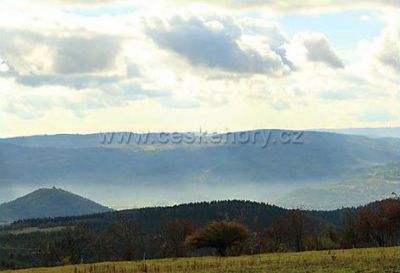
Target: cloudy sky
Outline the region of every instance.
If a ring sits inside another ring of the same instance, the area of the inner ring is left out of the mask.
[[[37,134],[82,133],[105,131],[195,131],[201,128],[212,131],[238,130],[260,128],[282,128],[295,129],[400,126],[400,1],[396,0],[317,0],[288,1],[276,0],[157,1],[91,0],[0,0],[0,137]]]

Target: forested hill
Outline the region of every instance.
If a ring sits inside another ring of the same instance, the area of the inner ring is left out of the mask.
[[[68,217],[61,217],[49,219],[34,219],[18,221],[8,228],[17,229],[24,227],[42,227],[65,226],[72,226],[83,223],[100,229],[107,226],[114,221],[122,218],[131,220],[138,224],[144,230],[150,231],[159,228],[164,222],[175,219],[186,220],[193,222],[199,225],[203,225],[216,220],[230,220],[244,223],[252,228],[256,223],[264,227],[268,226],[278,218],[286,215],[290,210],[263,203],[247,201],[232,200],[230,201],[220,201],[193,203],[167,207],[158,207],[134,209],[82,216]],[[306,211],[306,213],[314,218],[318,218],[332,224],[338,224],[341,220],[342,214],[349,209],[343,209],[331,211]]]
[[[365,207],[327,211],[312,211],[290,210],[266,204],[246,201],[219,201],[188,204],[170,207],[158,207],[109,212],[103,214],[47,219],[22,220],[0,230],[0,269],[63,265],[71,263],[93,263],[105,261],[138,260],[145,254],[147,259],[169,257],[211,255],[210,249],[195,250],[188,248],[185,243],[188,236],[215,221],[247,226],[250,230],[250,237],[242,246],[242,254],[250,254],[272,252],[312,250],[399,245],[400,239],[399,227],[400,223],[400,200],[393,198],[369,204]]]
[[[0,205],[0,223],[6,223],[22,219],[39,218],[63,216],[82,215],[105,212],[112,210],[108,208],[92,201],[88,199],[64,190],[55,188],[42,188],[12,201]]]

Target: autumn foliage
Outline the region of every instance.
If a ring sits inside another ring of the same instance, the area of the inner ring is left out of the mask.
[[[138,211],[131,215],[127,212],[122,212],[116,215],[108,214],[101,217],[107,217],[101,226],[94,218],[85,222],[80,218],[68,225],[59,224],[62,219],[47,220],[53,225],[47,226],[49,232],[15,233],[0,233],[0,268],[18,268],[30,266],[54,266],[67,264],[92,263],[107,261],[126,261],[159,258],[217,255],[221,256],[275,252],[285,252],[317,250],[328,250],[352,248],[400,246],[400,199],[393,198],[375,202],[361,208],[348,208],[329,212],[307,211],[296,209],[290,210],[268,207],[267,214],[259,204],[239,202],[200,204],[201,210],[195,211],[191,205],[168,209],[169,213],[153,215],[164,209],[153,209],[147,218],[141,218]],[[33,219],[25,223],[32,223],[43,220]],[[226,221],[212,221],[221,218],[230,220]],[[150,226],[147,221],[152,221]],[[185,215],[182,211],[188,211]]]
[[[208,225],[204,228],[198,230],[193,234],[187,237],[186,242],[187,245],[197,248],[207,248],[207,247],[216,249],[218,255],[222,256],[226,256],[228,248],[238,245],[245,242],[248,237],[250,236],[250,232],[247,227],[241,224],[236,222],[219,221],[217,222],[213,222]]]
[[[380,202],[376,207],[363,209],[358,214],[358,219],[356,228],[360,236],[359,240],[362,245],[383,247],[385,246],[396,245],[400,243],[400,206],[398,200],[392,199],[388,199]]]

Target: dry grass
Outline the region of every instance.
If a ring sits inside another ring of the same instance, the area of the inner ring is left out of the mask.
[[[221,258],[211,257],[191,258],[169,259],[132,262],[104,263],[85,265],[69,266],[50,268],[41,268],[16,271],[7,271],[9,272],[32,273],[295,273],[303,273],[307,272],[312,273],[332,272],[348,273],[352,272],[356,273],[370,273],[374,272],[379,273],[391,273],[400,272],[400,247],[395,248],[378,248],[311,252],[295,253],[281,253],[236,257]]]

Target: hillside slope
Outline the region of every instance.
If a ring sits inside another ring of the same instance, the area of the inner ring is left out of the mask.
[[[226,201],[221,201],[203,202],[177,205],[175,206],[141,208],[118,211],[113,211],[99,214],[65,217],[59,217],[52,219],[36,219],[22,220],[14,223],[6,228],[12,230],[17,230],[21,228],[68,226],[74,226],[79,223],[89,225],[93,227],[100,228],[108,226],[117,219],[129,219],[140,224],[140,228],[149,232],[159,229],[165,221],[177,219],[186,220],[197,224],[201,226],[213,221],[221,221],[225,220],[238,221],[242,222],[252,228],[256,222],[265,227],[270,225],[278,218],[287,215],[291,210],[268,204],[250,201],[232,200]],[[306,214],[314,218],[318,218],[335,225],[339,224],[342,220],[342,215],[348,211],[348,209],[339,209],[341,210],[323,211],[306,211]]]
[[[168,237],[183,243],[185,237],[183,227],[201,227],[213,221],[237,221],[246,225],[256,233],[273,227],[279,238],[285,238],[282,245],[282,250],[294,250],[293,239],[291,229],[287,229],[294,225],[293,216],[302,214],[267,204],[238,200],[195,203],[169,207],[158,207],[109,212],[99,214],[69,217],[22,220],[0,229],[0,245],[4,247],[3,257],[22,257],[17,259],[19,268],[38,266],[43,266],[34,254],[43,249],[43,242],[60,241],[60,250],[66,252],[59,257],[69,256],[68,246],[64,249],[65,238],[74,241],[80,245],[81,241],[89,246],[85,255],[85,264],[100,261],[142,259],[144,251],[148,259],[174,256],[165,252],[165,243]],[[306,238],[319,240],[311,242],[308,249],[321,249],[318,243],[328,230],[337,236],[341,236],[344,221],[350,217],[359,223],[358,212],[367,207],[353,209],[343,209],[332,211],[303,211],[302,224],[305,229]],[[367,206],[372,211],[383,206],[393,208],[393,212],[398,211],[400,200],[392,199],[372,203]],[[376,242],[366,245],[362,239],[364,235],[361,230],[357,229],[357,246],[373,246]],[[257,244],[247,248],[246,254],[250,254],[260,246],[257,241],[249,240]],[[135,250],[135,256],[125,257],[127,247]],[[191,252],[191,255],[210,255],[212,252]],[[264,239],[272,238],[266,236],[276,236],[269,233],[261,232]],[[272,242],[267,240],[264,245],[266,251]],[[15,264],[6,264],[4,268],[16,268]],[[341,242],[343,237],[336,237],[336,242]],[[274,222],[279,225],[280,232],[276,232],[277,227]],[[53,263],[46,265],[58,265],[62,261]],[[391,242],[397,242],[395,237]]]
[[[400,194],[400,163],[372,167],[359,175],[339,183],[318,185],[297,189],[287,194],[273,203],[289,208],[300,207],[308,209],[325,209],[340,208],[339,204],[345,204],[348,206],[358,206],[366,204],[375,200],[385,199],[390,197],[394,197]]]
[[[0,223],[11,222],[17,220],[35,218],[82,215],[110,211],[110,209],[94,202],[90,200],[69,192],[59,189],[54,188],[50,189],[45,189],[43,188],[10,202],[0,205]]]

